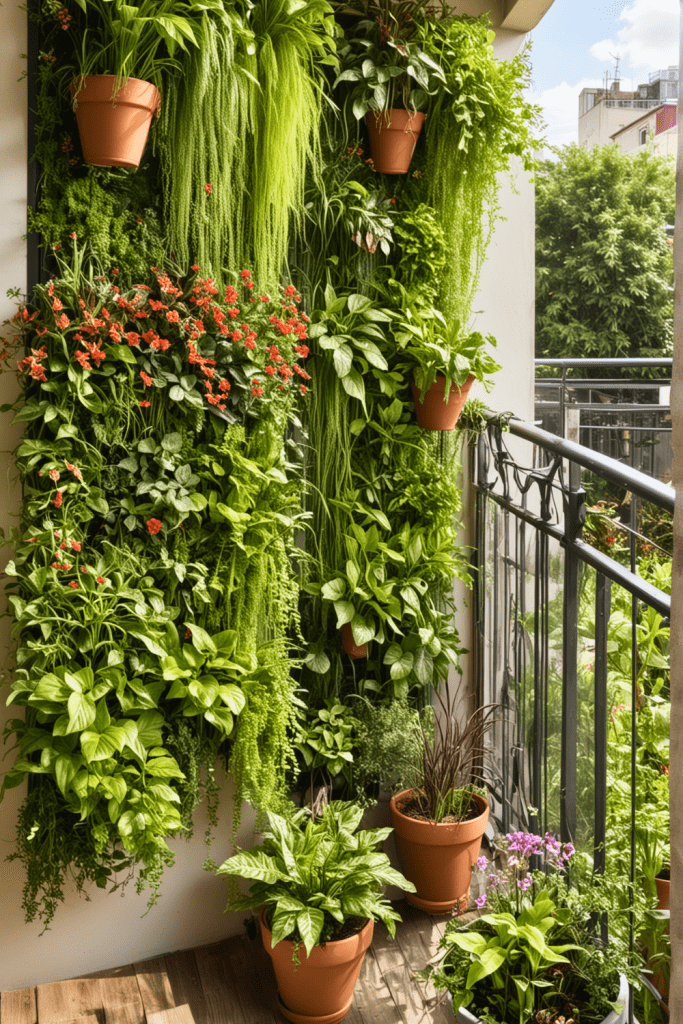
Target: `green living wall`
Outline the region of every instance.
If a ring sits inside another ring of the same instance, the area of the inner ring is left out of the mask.
[[[31,242],[41,246],[44,276],[9,325],[0,357],[21,383],[14,414],[25,430],[15,457],[24,497],[7,570],[16,658],[8,699],[19,709],[7,732],[17,755],[2,788],[30,782],[18,823],[16,852],[26,866],[25,916],[50,923],[70,872],[79,886],[122,884],[133,869],[156,901],[163,868],[173,862],[168,837],[191,832],[196,803],[206,798],[213,828],[218,824],[214,765],[222,759],[235,781],[235,831],[242,801],[287,813],[290,792],[323,782],[351,796],[357,791],[353,768],[363,706],[422,707],[463,653],[454,624],[453,579],[467,579],[467,554],[458,548],[458,435],[417,426],[411,383],[424,393],[438,376],[457,386],[495,373],[490,340],[468,329],[472,300],[497,208],[498,177],[516,154],[530,170],[538,115],[521,97],[529,72],[524,57],[498,63],[487,19],[459,18],[411,2],[367,3],[359,14],[338,13],[323,0],[180,3],[148,0],[130,9],[116,0],[41,1],[31,15],[39,38],[36,149],[41,187],[28,219]],[[146,78],[160,86],[161,106],[139,168],[99,167],[85,164],[68,86],[93,73]],[[425,124],[407,174],[387,175],[375,169],[363,115],[392,107],[425,112]],[[354,659],[341,650],[345,637],[366,655]]]

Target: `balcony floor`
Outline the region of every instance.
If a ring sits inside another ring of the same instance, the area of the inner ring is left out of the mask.
[[[244,933],[208,946],[173,953],[140,963],[103,971],[91,976],[2,993],[0,997],[0,1024],[283,1024],[284,1019],[277,1010],[275,980],[270,960],[259,938],[252,941]],[[444,995],[415,982],[411,976],[433,957],[449,917],[433,918],[401,902],[394,904],[403,917],[403,924],[397,926],[397,940],[391,940],[381,922],[375,925],[373,944],[366,956],[356,988],[353,1007],[345,1020],[348,1024],[452,1024],[453,1017]],[[463,923],[477,915],[468,913],[461,918]]]

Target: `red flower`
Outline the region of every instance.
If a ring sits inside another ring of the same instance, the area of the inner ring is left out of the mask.
[[[204,187],[205,192],[208,196],[212,194],[212,186],[210,183],[206,183]]]
[[[302,394],[306,394],[308,389],[305,385],[301,384],[300,387],[301,392]]]
[[[276,372],[276,371],[275,367],[271,366],[265,366],[264,371],[268,376],[272,377]]]
[[[263,389],[260,387],[252,387],[251,392],[252,396],[257,397],[262,397],[263,393]]]
[[[287,298],[296,294],[296,288],[290,284],[284,290],[284,294]]]
[[[60,479],[60,474],[58,470],[54,469],[53,469],[49,471],[49,478],[56,482]]]
[[[82,548],[81,542],[71,540],[71,546],[74,551],[78,553],[80,553]]]
[[[64,308],[61,302],[56,296],[53,300],[52,307],[54,311],[60,311]]]
[[[178,322],[180,318],[179,313],[175,310],[171,310],[166,313],[166,318],[169,322],[174,323]]]
[[[61,507],[63,499],[63,490],[57,490],[56,496],[54,500],[54,506],[58,509]]]
[[[30,544],[31,543],[37,542],[37,537],[34,537],[29,540]]]
[[[151,377],[143,371],[141,371],[140,376],[145,386],[150,387],[153,382]]]
[[[57,327],[61,330],[63,330],[70,325],[70,321],[66,314],[62,313],[55,321]]]
[[[129,347],[138,347],[140,340],[140,336],[137,332],[131,331],[130,332],[126,332],[125,336],[128,342]]]
[[[74,589],[78,589],[79,585],[77,581],[70,581],[68,585],[70,587]]]
[[[240,272],[240,276],[243,281],[244,281],[248,280],[251,276],[251,272],[248,270],[243,270]]]
[[[119,274],[119,270],[117,268],[113,268],[111,272],[112,272],[113,275],[117,275]]]
[[[230,383],[225,379],[221,379],[218,384],[218,387],[221,392],[228,392],[231,388]]]
[[[148,408],[152,405],[151,404],[148,400],[143,400],[139,402],[139,406],[143,408]]]
[[[200,270],[200,266],[196,264],[192,264],[190,269],[194,271],[198,271]]]
[[[146,524],[150,535],[158,534],[161,529],[163,524],[159,519],[151,518]]]
[[[96,581],[98,584],[102,584],[106,582],[106,580],[104,577],[100,576],[99,575],[96,579]]]
[[[244,343],[246,348],[251,349],[253,350],[255,347],[255,343],[251,338],[247,338]]]
[[[81,570],[80,571],[84,574],[88,574],[88,570],[86,566],[81,566]]]

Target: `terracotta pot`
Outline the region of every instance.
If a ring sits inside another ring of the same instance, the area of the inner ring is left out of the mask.
[[[621,1005],[619,1011],[612,1011],[607,1017],[603,1019],[602,1024],[625,1024],[628,1012],[628,1001],[629,991],[627,978],[621,974],[619,977],[619,992],[614,1002]],[[481,1024],[479,1018],[475,1017],[470,1011],[464,1008],[460,1008],[455,1019],[455,1024]],[[452,1004],[452,995],[448,992],[448,999]]]
[[[426,116],[421,112],[413,112],[393,108],[382,114],[372,112],[366,113],[366,123],[369,133],[374,169],[379,172],[387,174],[404,174],[408,171],[415,147]]]
[[[308,959],[302,944],[299,953],[300,962],[296,969],[292,960],[293,942],[284,940],[271,949],[272,933],[266,922],[266,909],[261,907],[259,918],[264,947],[272,960],[278,986],[279,1009],[287,1019],[295,1024],[336,1024],[346,1016],[352,1005],[354,988],[367,950],[372,940],[375,923],[369,920],[361,932],[347,938],[314,947]]]
[[[658,899],[657,909],[663,910],[670,909],[670,880],[657,877],[655,879],[656,888]]]
[[[350,623],[346,623],[341,627],[342,649],[352,660],[362,659],[367,657],[367,644],[357,645],[354,639],[352,629]]]
[[[138,167],[143,154],[153,115],[159,116],[160,94],[152,83],[131,78],[115,93],[117,78],[111,75],[89,76],[71,83],[71,90],[85,163],[100,166]]]
[[[489,817],[489,806],[485,799],[476,795],[472,798],[480,807],[481,813],[474,819],[458,823],[433,823],[412,818],[403,814],[400,809],[410,796],[412,791],[406,790],[393,797],[390,804],[391,824],[394,829],[400,858],[404,875],[415,885],[417,892],[404,894],[408,902],[430,914],[439,915],[451,913],[455,908],[457,913],[465,912],[468,902],[472,869],[479,855],[481,842]]]
[[[418,424],[421,428],[430,430],[449,431],[453,430],[461,413],[470,390],[476,378],[471,373],[460,389],[456,384],[452,384],[448,400],[444,401],[446,382],[446,376],[437,376],[435,383],[423,394],[415,383],[411,382]]]

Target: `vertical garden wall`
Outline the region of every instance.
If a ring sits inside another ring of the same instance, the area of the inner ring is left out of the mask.
[[[286,806],[289,793],[323,781],[352,794],[359,707],[403,699],[417,707],[464,661],[468,624],[453,584],[468,573],[457,529],[463,514],[456,435],[419,428],[410,383],[425,391],[439,373],[461,385],[471,373],[483,387],[501,361],[512,374],[531,357],[533,231],[528,174],[520,173],[517,194],[495,183],[511,162],[519,171],[532,154],[533,115],[517,102],[526,65],[494,62],[485,23],[456,19],[431,22],[418,5],[405,5],[390,54],[380,33],[374,50],[364,47],[368,31],[320,2],[296,10],[269,0],[250,9],[219,3],[180,22],[171,2],[150,75],[161,89],[161,110],[139,168],[96,168],[85,163],[67,86],[82,73],[122,72],[94,49],[80,66],[82,39],[103,38],[99,4],[43,4],[38,11],[37,134],[40,186],[30,217],[29,244],[41,244],[41,282],[6,331],[3,386],[23,437],[4,459],[8,478],[21,483],[10,495],[12,560],[7,569],[13,644],[6,663],[10,752],[0,817],[5,852],[20,855],[3,869],[2,925],[11,988],[37,975],[24,950],[39,948],[43,980],[210,939],[242,925],[223,916],[224,886],[202,870],[208,826],[216,860],[229,852],[232,835],[249,846],[254,810]],[[395,106],[423,107],[426,122],[406,175],[384,175],[371,163],[362,105],[386,106],[388,80],[396,82]],[[510,375],[494,405],[519,408],[519,390]],[[505,213],[481,266],[498,204]],[[141,916],[161,882],[163,895],[147,917]],[[24,117],[22,86],[16,86],[15,116]],[[122,900],[106,890],[130,877]],[[23,292],[13,267],[3,280]],[[75,896],[74,877],[90,898]],[[486,338],[496,324],[496,352]]]

